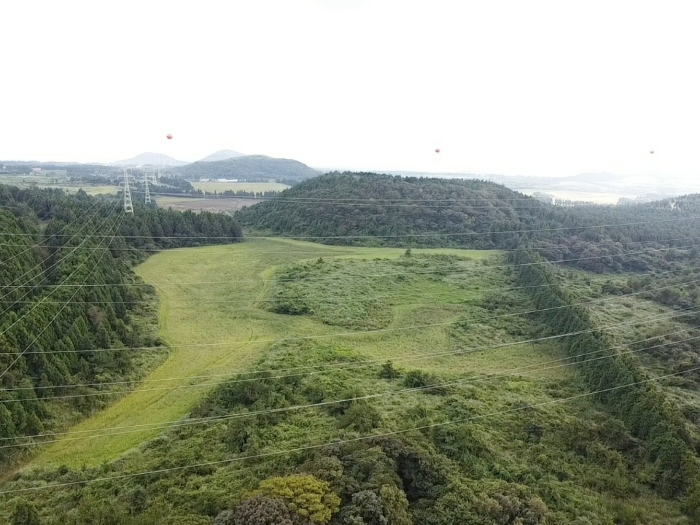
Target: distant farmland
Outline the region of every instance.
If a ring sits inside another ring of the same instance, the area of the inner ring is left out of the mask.
[[[190,210],[198,212],[200,211],[221,212],[233,212],[245,206],[251,206],[260,202],[260,199],[215,198],[201,198],[165,196],[165,197],[155,197],[158,206],[164,208],[169,208],[180,211]]]
[[[45,188],[52,188],[63,189],[71,193],[76,193],[80,188],[90,195],[105,194],[113,194],[117,193],[119,188],[115,186],[90,184],[76,181],[72,181],[66,176],[36,175],[0,175],[0,184],[5,184],[15,186],[22,188],[28,188],[33,186]]]
[[[289,186],[281,183],[272,182],[264,183],[234,182],[192,182],[192,186],[196,189],[211,193],[215,192],[220,193],[228,190],[233,191],[264,192],[269,192],[273,191],[280,192],[290,187]]]

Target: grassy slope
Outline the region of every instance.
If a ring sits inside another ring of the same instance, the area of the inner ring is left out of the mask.
[[[88,435],[106,427],[154,424],[183,417],[212,388],[217,379],[198,379],[178,381],[157,381],[165,378],[238,373],[258,359],[270,340],[293,335],[321,335],[348,331],[325,325],[311,319],[274,314],[255,305],[263,296],[275,266],[311,258],[339,256],[366,257],[399,257],[404,250],[393,248],[341,248],[294,241],[271,240],[248,242],[238,245],[166,251],[151,257],[136,270],[144,280],[157,288],[161,303],[160,315],[161,337],[172,346],[204,343],[216,345],[173,349],[168,360],[145,379],[149,382],[73,429]],[[47,447],[33,464],[43,466],[65,464],[69,466],[89,465],[112,459],[142,442],[160,434],[161,430],[144,429],[138,432],[83,440],[65,439]],[[379,358],[396,355],[396,345],[405,353],[415,353],[424,347],[433,352],[437,345],[447,345],[443,329],[435,328],[418,332],[399,332],[395,334],[367,336],[353,342],[358,349]],[[415,311],[398,305],[395,326],[445,321],[444,315],[437,311]],[[489,253],[446,249],[425,251],[483,257]],[[436,302],[435,288],[416,291],[415,297]],[[210,282],[214,284],[175,285],[180,282],[189,283]],[[441,361],[434,361],[431,366],[440,366]],[[213,300],[230,302],[206,303]],[[425,250],[413,250],[417,254]]]

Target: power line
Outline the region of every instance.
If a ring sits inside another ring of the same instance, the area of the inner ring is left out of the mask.
[[[694,248],[700,245],[688,245],[681,247],[657,248],[648,248],[640,251],[617,254],[610,254],[570,259],[562,259],[553,261],[545,260],[528,263],[493,265],[480,265],[475,269],[511,268],[516,267],[557,264],[571,262],[611,258],[619,258],[632,255],[637,255],[652,252],[661,252],[673,250]],[[310,282],[341,279],[342,275],[337,277],[326,277],[299,279],[292,278],[286,279],[253,279],[218,281],[176,282],[164,282],[153,285],[146,283],[131,283],[131,286],[162,287],[168,286],[230,284],[252,282],[256,283],[267,282]],[[363,277],[387,277],[405,275],[427,275],[436,273],[454,275],[466,272],[473,272],[475,268],[469,268],[459,271],[455,270],[447,272],[443,270],[436,270],[420,272],[402,272],[383,274],[368,274]],[[58,286],[75,287],[105,287],[118,285],[121,283],[101,283],[103,284],[47,285],[46,287]],[[466,259],[470,262],[474,261]]]
[[[529,210],[545,212],[549,210],[541,203],[533,199],[529,201],[522,199],[522,204],[527,203],[527,206],[518,206],[517,202],[509,206],[497,205],[483,205],[477,206],[465,201],[455,201],[451,204],[425,204],[396,202],[370,202],[337,201],[332,199],[298,199],[294,200],[276,197],[270,198],[212,194],[175,194],[155,192],[149,194],[156,197],[173,197],[194,200],[206,199],[213,200],[229,200],[256,201],[254,205],[261,201],[272,202],[291,205],[319,205],[365,207],[400,207],[427,209],[446,209],[459,210],[459,207],[466,207],[469,211],[477,209],[525,211]],[[487,198],[479,202],[487,201]]]
[[[39,434],[31,436],[19,436],[23,439],[30,439],[48,436],[52,437],[93,432],[93,431],[128,430],[127,432],[111,432],[104,434],[92,434],[88,436],[23,443],[0,446],[0,449],[49,444],[64,441],[75,441],[115,436],[150,430],[176,428],[203,423],[226,421],[234,419],[327,406],[336,404],[359,401],[407,393],[411,393],[472,383],[476,382],[481,383],[494,377],[511,375],[522,371],[536,373],[578,364],[573,361],[559,365],[543,367],[532,365],[490,373],[483,377],[472,377],[434,385],[407,388],[385,392],[337,400],[319,402],[310,404],[252,411],[224,416],[213,416],[183,420],[176,420],[165,422],[114,427],[102,427],[98,429]],[[605,359],[610,359],[624,355],[630,355],[675,344],[698,340],[700,336],[696,336],[678,341],[673,341],[629,351],[585,360],[586,363]],[[606,350],[598,350],[548,361],[544,365],[577,359],[599,353]],[[674,332],[629,343],[625,346],[632,345],[675,334]],[[17,438],[0,438],[0,441],[16,439]],[[273,378],[261,377],[256,380],[275,379]]]
[[[489,288],[473,288],[472,291],[483,292],[499,291],[503,292],[533,288],[546,288],[558,285],[546,283],[529,285]],[[646,276],[658,277],[672,273],[689,272],[688,268],[676,268],[660,272],[655,271],[633,274],[635,278]],[[407,292],[366,296],[366,300],[389,299],[399,299],[403,297],[415,297],[415,294]],[[218,299],[204,300],[198,299],[196,304],[217,304],[240,303],[239,299]],[[402,303],[402,306],[429,305],[456,306],[464,305],[464,301],[456,303]],[[137,301],[109,301],[110,304],[154,304],[153,300],[145,299]],[[280,299],[256,299],[254,303],[277,303]],[[103,304],[105,301],[74,301],[73,304]],[[247,311],[260,311],[259,308],[251,307],[249,308],[237,308],[231,309],[236,312]],[[412,271],[403,273],[380,275],[380,277],[400,275],[412,275]],[[45,304],[54,304],[61,301],[45,301]],[[15,301],[19,303],[32,303],[35,301]],[[297,297],[307,298],[312,296],[306,295],[298,295]],[[677,284],[691,284],[696,281],[689,281],[685,283]],[[696,269],[692,271],[697,275],[700,269]],[[647,291],[652,291],[663,288],[652,288]],[[281,282],[272,278],[271,282]],[[208,284],[206,283],[185,283],[189,284]],[[456,290],[454,294],[459,294],[461,290]],[[304,279],[292,282],[305,282]],[[149,285],[155,288],[161,285]],[[479,270],[485,267],[482,266],[475,269]],[[228,283],[241,281],[225,281]],[[626,297],[625,294],[618,297]],[[7,303],[13,301],[1,301]]]
[[[43,297],[36,301],[36,304],[21,316],[17,318],[14,322],[3,330],[0,335],[6,334],[9,330],[34,311],[39,306],[43,304],[43,301],[52,296],[62,285],[46,285],[42,288],[53,288],[53,290]],[[44,271],[44,276],[41,282],[45,281],[47,277],[46,272],[57,266],[74,253],[92,237],[88,234],[83,240],[66,255],[58,260]],[[71,277],[86,262],[84,261],[63,282],[68,281]],[[100,226],[97,227],[94,231],[98,231],[107,222],[108,218],[105,218]],[[0,314],[1,315],[10,310],[14,304],[4,310]],[[22,286],[10,286],[14,288],[24,288],[28,283]],[[93,253],[100,248],[95,249],[91,250]],[[33,286],[35,288],[42,285],[41,284]],[[10,294],[5,294],[2,298],[6,297]],[[22,297],[27,297],[28,292]],[[73,295],[73,297],[76,295],[78,290]]]
[[[535,205],[546,211],[549,206],[532,196],[523,195],[523,197],[503,198],[490,195],[479,198],[470,197],[447,199],[415,199],[393,198],[359,198],[319,197],[292,197],[277,195],[267,197],[263,196],[239,195],[225,192],[230,190],[226,190],[222,193],[214,193],[207,190],[197,190],[203,193],[152,193],[152,195],[179,197],[190,199],[230,199],[278,202],[323,203],[351,204],[355,202],[381,205],[388,203],[430,203],[443,202],[468,205],[472,202],[481,203],[485,201],[495,200],[497,202],[521,202]],[[664,201],[655,201],[658,207],[669,207],[660,203]],[[242,192],[255,193],[264,193],[245,190],[237,190]],[[598,206],[605,206],[598,204],[591,204]],[[509,190],[518,193],[517,190]]]
[[[700,215],[653,221],[642,221],[626,223],[548,228],[478,232],[444,233],[426,233],[393,235],[389,234],[383,235],[355,235],[333,236],[316,236],[294,235],[271,237],[275,239],[301,240],[310,239],[371,239],[433,237],[448,237],[471,236],[545,232],[558,231],[574,231],[601,228],[634,226],[675,222],[700,219]],[[233,236],[206,236],[200,235],[178,236],[153,236],[123,235],[124,238],[171,239],[240,239]],[[245,239],[270,239],[270,236],[246,236]],[[13,233],[7,235],[16,236],[31,235],[26,234]]]
[[[473,288],[469,291],[476,292],[505,291],[556,286],[557,284],[547,284],[517,286],[513,287],[479,288]],[[630,277],[639,278],[646,276],[658,277],[658,276],[681,272],[686,273],[698,273],[698,269],[691,270],[687,268],[677,268],[661,272],[655,271],[640,273],[635,273]],[[365,300],[390,299],[400,299],[403,297],[415,297],[416,294],[408,293],[392,293],[388,294],[374,295],[364,297]],[[198,304],[216,304],[241,303],[239,299],[221,299],[217,300],[197,300]],[[468,304],[463,301],[455,303],[402,303],[402,306],[410,306],[430,304],[438,304],[441,306],[458,306]],[[118,301],[110,300],[109,304],[152,304],[154,300]],[[74,301],[73,304],[102,304],[106,301]],[[230,309],[230,311],[259,311],[259,308],[251,307]],[[254,303],[270,302],[274,303],[279,302],[279,299],[256,299]],[[31,304],[35,301],[15,301],[19,304],[26,303]],[[58,303],[55,301],[45,301],[46,304],[53,304]],[[306,298],[311,297],[307,295],[300,295],[296,297]],[[454,293],[457,295],[462,291],[457,289]],[[0,301],[0,304],[7,303],[13,301]],[[405,275],[411,275],[411,272],[406,272]],[[320,304],[325,304],[322,300]],[[658,289],[652,288],[651,291]],[[156,287],[159,285],[151,285]]]
[[[348,202],[358,202],[375,203],[379,204],[387,202],[400,202],[404,203],[423,202],[427,203],[442,202],[446,202],[460,204],[467,204],[471,201],[479,202],[488,201],[495,196],[490,196],[479,199],[474,198],[438,199],[419,199],[385,198],[380,199],[370,198],[307,197],[284,197],[278,196],[266,197],[248,196],[223,193],[213,193],[203,190],[199,190],[203,193],[153,193],[153,195],[172,196],[187,198],[223,198],[246,200],[268,200],[276,202],[337,202],[341,203]],[[525,196],[514,198],[498,198],[496,202],[515,202],[520,201],[530,203],[534,203],[544,207],[543,203],[531,196]]]
[[[308,250],[302,251],[287,250],[281,251],[265,251],[264,255],[275,255],[282,254],[286,255],[295,254],[314,256],[338,257],[348,255],[340,253],[336,255],[331,249],[339,252],[343,250],[350,251],[365,247],[354,245],[326,245],[314,244],[313,248],[320,251],[314,252]],[[197,248],[197,254],[208,253],[222,254],[222,250],[206,251],[202,250],[208,246],[227,247],[233,247],[246,244],[242,243],[230,243],[226,244],[156,248],[143,248],[130,246],[123,248],[115,247],[110,250],[115,251],[152,252],[160,253],[166,250],[171,251]],[[656,239],[640,241],[605,241],[601,242],[583,241],[585,247],[602,246],[624,246],[634,244],[662,244],[674,241],[685,240],[691,240],[696,241],[700,239],[700,234],[696,237],[685,236],[667,239]],[[442,249],[472,251],[516,252],[520,248],[503,248],[483,249],[453,247],[424,248],[414,248],[419,255],[421,250],[438,250]],[[248,253],[230,253],[226,257],[249,257]],[[26,245],[1,243],[0,246],[13,247],[21,247]],[[289,240],[285,237],[265,237],[266,240]],[[392,247],[398,251],[404,248]],[[566,250],[571,248],[567,246],[562,247]],[[152,237],[156,239],[161,237]],[[468,254],[463,256],[468,257]]]
[[[44,276],[43,282],[46,278],[47,272],[53,268],[68,256],[75,252],[84,242],[89,236],[85,240],[76,247],[66,256],[62,259],[60,259],[46,269],[44,267],[45,263],[51,258],[51,254],[23,274],[15,278],[7,285],[3,285],[0,289],[21,287],[22,288],[28,286],[30,282],[39,277]],[[41,274],[31,278],[24,284],[16,286],[12,286],[12,284],[26,276],[28,274],[42,268],[44,269]],[[70,239],[60,248],[65,248],[73,240],[78,238],[80,233],[91,224],[86,221],[84,225],[76,232],[70,235]],[[2,300],[13,292],[9,292],[0,297]],[[29,291],[35,288],[33,286]],[[1,315],[6,312],[2,312]]]
[[[78,288],[54,316],[25,348],[17,356],[0,375],[0,379],[5,376],[10,369],[23,357],[26,352],[40,337],[58,317],[69,304],[79,291]],[[105,254],[105,253],[109,251],[108,246],[102,253],[99,258],[96,265],[92,268],[88,274],[88,277],[96,270]],[[80,263],[68,278],[77,273],[78,269],[85,265],[87,258],[82,262]],[[119,228],[115,228],[113,236],[109,243],[111,245]],[[12,327],[17,323],[13,323]],[[8,329],[1,333],[5,333]],[[121,225],[121,220],[119,224]]]
[[[16,254],[9,258],[2,261],[3,264],[6,264],[27,252],[35,248],[39,247],[44,243],[51,238],[50,234],[49,236],[43,238],[43,240],[38,243],[28,247],[23,251]],[[99,201],[95,201],[91,207],[82,214],[79,218],[86,216],[90,211],[97,206],[98,202]],[[0,243],[0,246],[15,247],[23,247],[27,245],[14,245],[10,244]],[[60,233],[64,231],[72,224],[67,223],[64,227],[59,230]],[[5,234],[3,232],[0,236]]]
[[[682,371],[646,379],[617,386],[544,402],[463,418],[380,433],[315,445],[311,445],[227,459],[186,465],[119,475],[95,478],[88,480],[58,483],[33,487],[0,491],[0,495],[10,494],[71,486],[93,482],[109,481],[129,478],[152,474],[160,474],[192,468],[229,464],[235,462],[287,454],[358,442],[423,430],[481,419],[558,404],[573,400],[600,394],[681,375],[700,370],[700,366]]]
[[[394,331],[410,330],[431,327],[453,325],[461,321],[437,323],[407,327],[389,328],[370,330],[359,332],[344,332],[333,334],[325,334],[314,336],[304,336],[252,341],[233,341],[218,343],[196,343],[180,345],[172,345],[168,348],[219,346],[239,344],[277,343],[283,341],[300,340],[341,336],[358,336]],[[610,298],[600,298],[564,306],[505,314],[483,318],[479,321],[529,314],[594,303],[599,301],[603,302],[625,298],[670,288],[681,285],[690,284],[699,280],[693,280],[680,283],[676,283],[662,287],[652,288],[631,293],[618,295]],[[150,350],[159,347],[128,347],[126,348],[115,348],[80,350],[65,350],[60,353],[99,352],[133,350]],[[55,353],[55,351],[36,351],[31,353]],[[6,352],[0,355],[14,355]]]
[[[657,319],[669,319],[699,313],[695,311],[684,314],[674,315],[667,317],[661,316],[640,320],[636,319],[629,321],[587,330],[512,342],[499,345],[486,345],[479,347],[474,347],[467,350],[446,352],[435,354],[420,354],[415,357],[411,356],[395,358],[394,361],[431,359],[435,357],[462,355],[488,349],[496,349],[551,340],[598,331],[600,329],[612,328]],[[50,396],[38,398],[43,401],[58,399],[69,399],[110,395],[122,395],[124,391],[104,391],[102,392],[93,392],[82,394],[74,394],[55,396]],[[146,389],[140,389],[139,392],[162,391],[169,391],[220,385],[220,381],[212,383],[201,383],[190,385],[182,385],[170,387],[162,387]],[[373,361],[368,361],[354,366],[340,367],[328,370],[303,374],[293,374],[277,377],[298,377],[323,373],[340,370],[350,370],[358,368],[365,368]],[[260,377],[230,381],[232,383],[252,382],[259,381]],[[33,387],[19,387],[3,390],[7,392],[21,390],[33,390]],[[3,399],[0,403],[13,403],[25,401],[24,399]],[[77,385],[62,385],[67,388],[74,388],[91,385],[75,384]],[[116,382],[114,383],[103,383],[98,385],[124,384],[126,382]],[[199,378],[222,377],[223,375],[216,376],[199,376]],[[261,371],[250,372],[260,374]],[[385,358],[378,361],[385,361]]]
[[[441,326],[451,326],[462,321],[435,323],[405,327],[387,328],[354,332],[343,332],[332,334],[324,334],[312,336],[297,336],[274,339],[267,339],[240,341],[231,341],[216,343],[196,343],[168,346],[168,348],[179,348],[225,346],[240,344],[249,344],[276,343],[295,340],[306,340],[344,336],[358,336],[397,331],[402,331]],[[617,295],[610,298],[599,298],[569,305],[504,314],[482,318],[478,320],[482,322],[487,320],[524,315],[585,305],[601,301],[603,302],[626,298],[634,296],[692,283],[699,280],[694,280],[681,283],[676,283],[662,287],[648,289],[626,294]],[[141,350],[151,350],[160,347],[129,347],[125,348],[115,348],[80,350],[64,350],[59,353],[105,352],[112,351]],[[54,351],[35,351],[30,353],[42,354],[58,352]],[[12,355],[14,354],[5,352],[0,355]]]

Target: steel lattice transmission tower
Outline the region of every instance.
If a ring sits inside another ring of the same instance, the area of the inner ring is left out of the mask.
[[[124,168],[124,182],[123,180],[124,185],[123,198],[124,200],[123,205],[125,213],[129,213],[133,214],[134,213],[129,183],[128,169]]]
[[[150,174],[148,170],[144,171],[145,194],[145,204],[149,204],[151,203],[151,199],[149,189],[149,182]]]

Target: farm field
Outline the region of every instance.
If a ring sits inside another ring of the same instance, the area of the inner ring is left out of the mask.
[[[194,188],[209,193],[215,192],[220,193],[228,190],[235,191],[260,192],[280,192],[290,187],[285,184],[274,182],[261,183],[239,182],[198,182],[196,181],[191,183]]]
[[[57,177],[54,183],[54,177],[34,175],[22,175],[18,176],[14,175],[0,175],[0,184],[4,184],[13,185],[22,188],[28,188],[34,186],[45,188],[54,188],[63,189],[70,193],[76,193],[80,188],[90,195],[107,194],[115,194],[120,190],[116,186],[106,185],[97,185],[73,183],[64,177]]]
[[[254,199],[218,198],[198,198],[184,197],[162,196],[154,196],[153,198],[159,207],[164,208],[171,208],[177,211],[182,211],[191,210],[197,212],[203,211],[231,213],[240,209],[246,206],[251,206],[263,201]]]

